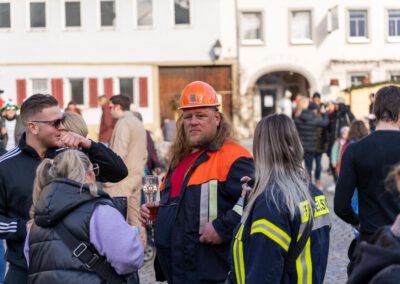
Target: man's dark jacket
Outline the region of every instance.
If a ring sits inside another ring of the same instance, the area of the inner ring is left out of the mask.
[[[318,129],[319,127],[323,127],[328,125],[329,121],[327,115],[323,113],[321,117],[312,110],[307,109],[300,114],[300,116],[295,119],[295,124],[297,129],[305,152],[310,153],[315,153],[317,149]]]
[[[154,230],[155,241],[160,266],[168,282],[173,284],[188,283],[194,284],[205,283],[220,283],[225,281],[229,269],[228,256],[234,228],[240,222],[241,214],[240,210],[236,210],[235,204],[240,197],[242,189],[240,179],[244,176],[253,176],[254,172],[253,160],[249,152],[239,145],[233,142],[226,142],[222,145],[212,145],[197,158],[189,168],[183,182],[179,196],[170,198],[171,186],[171,169],[167,174],[162,186],[161,199]],[[221,244],[216,245],[200,243],[200,230],[203,213],[207,216],[213,210],[210,208],[216,208],[216,219],[209,220],[222,240]],[[205,194],[210,196],[215,193],[217,208],[213,207],[210,202],[202,198]],[[202,208],[208,209],[208,213],[203,211]]]
[[[35,177],[37,167],[40,163],[41,159],[37,152],[25,142],[25,133],[21,138],[18,146],[0,157],[0,239],[6,239],[7,245],[6,259],[13,266],[23,271],[27,271],[26,261],[23,254],[23,248],[26,235],[26,223],[29,219],[29,211],[32,204],[32,198],[33,184]],[[127,169],[122,159],[109,149],[103,145],[92,141],[91,148],[87,150],[83,150],[89,157],[92,163],[97,163],[100,168],[100,174],[97,181],[104,182],[118,182],[127,176]],[[53,158],[64,149],[51,149],[46,152],[45,158]]]
[[[72,255],[72,251],[60,238],[54,228],[61,222],[74,237],[89,246],[91,246],[90,242],[89,227],[91,217],[95,209],[99,205],[114,205],[106,193],[100,191],[100,197],[95,197],[90,194],[88,187],[69,179],[56,179],[42,189],[40,198],[35,209],[34,223],[31,228],[29,238],[29,260],[30,258],[28,283],[103,283],[102,279],[92,270],[88,270],[82,262]]]

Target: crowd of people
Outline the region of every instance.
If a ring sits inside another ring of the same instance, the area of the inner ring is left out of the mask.
[[[216,91],[208,83],[196,81],[187,85],[181,93],[178,120],[163,119],[163,131],[169,148],[166,158],[165,173],[161,183],[159,201],[142,203],[142,176],[151,174],[160,175],[162,168],[151,133],[144,128],[141,114],[130,110],[131,100],[126,96],[98,97],[102,113],[98,143],[87,138],[88,128],[78,107],[72,101],[62,113],[56,99],[50,95],[36,94],[25,100],[20,107],[10,101],[3,104],[0,124],[3,152],[0,158],[0,238],[6,240],[8,269],[3,283],[141,283],[137,271],[143,266],[149,220],[154,217],[154,242],[157,253],[154,262],[156,280],[175,283],[324,283],[329,250],[331,222],[327,199],[322,191],[321,176],[321,158],[325,152],[330,158],[330,170],[336,183],[334,202],[335,214],[354,227],[354,240],[349,249],[349,283],[398,283],[400,276],[400,173],[400,99],[400,88],[393,86],[384,87],[371,97],[372,105],[369,130],[363,121],[356,119],[342,98],[327,104],[322,103],[320,94],[299,98],[296,109],[290,107],[290,92],[285,94],[280,113],[264,117],[255,127],[252,154],[239,144],[228,118],[219,109],[220,105]],[[378,256],[389,256],[384,261]]]

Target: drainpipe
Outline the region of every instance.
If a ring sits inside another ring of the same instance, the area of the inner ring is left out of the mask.
[[[237,79],[236,86],[237,94],[239,101],[239,106],[241,103],[241,87],[240,68],[240,31],[239,24],[240,18],[238,4],[238,0],[235,0],[235,6],[236,30],[236,41],[237,59],[236,78]],[[240,109],[239,110],[239,118],[241,118]],[[239,121],[240,123],[243,121]]]

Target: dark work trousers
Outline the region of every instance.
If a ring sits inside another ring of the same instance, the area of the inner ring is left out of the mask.
[[[26,284],[28,280],[28,275],[27,271],[21,269],[12,265],[10,265],[5,278],[4,283],[5,284]]]

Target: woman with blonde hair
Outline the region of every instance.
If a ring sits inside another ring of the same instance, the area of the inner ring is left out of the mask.
[[[64,115],[65,119],[63,123],[64,128],[68,131],[70,131],[78,134],[84,137],[87,137],[88,133],[88,129],[87,125],[82,116],[76,113],[72,112],[65,112]]]
[[[296,118],[305,110],[307,110],[310,102],[310,100],[309,98],[304,96],[300,96],[298,103],[295,108],[295,110],[293,114],[293,117]]]
[[[126,283],[121,276],[138,270],[143,264],[143,245],[137,238],[138,232],[126,223],[124,217],[114,206],[109,196],[100,189],[96,183],[97,165],[93,165],[85,154],[77,150],[67,150],[55,156],[54,160],[46,159],[37,168],[33,194],[33,222],[25,242],[25,256],[29,265],[29,272],[28,283],[105,283]],[[107,278],[98,273],[98,267],[102,269],[106,266],[109,272]],[[71,238],[80,245],[71,249]]]
[[[232,248],[233,272],[229,277],[232,283],[323,283],[327,264],[329,241],[330,221],[326,198],[320,191],[309,183],[309,177],[302,165],[303,151],[297,131],[292,119],[282,114],[275,114],[262,119],[257,125],[254,136],[253,150],[255,163],[255,172],[254,185],[248,196],[248,201],[245,207],[241,223],[236,230]]]

